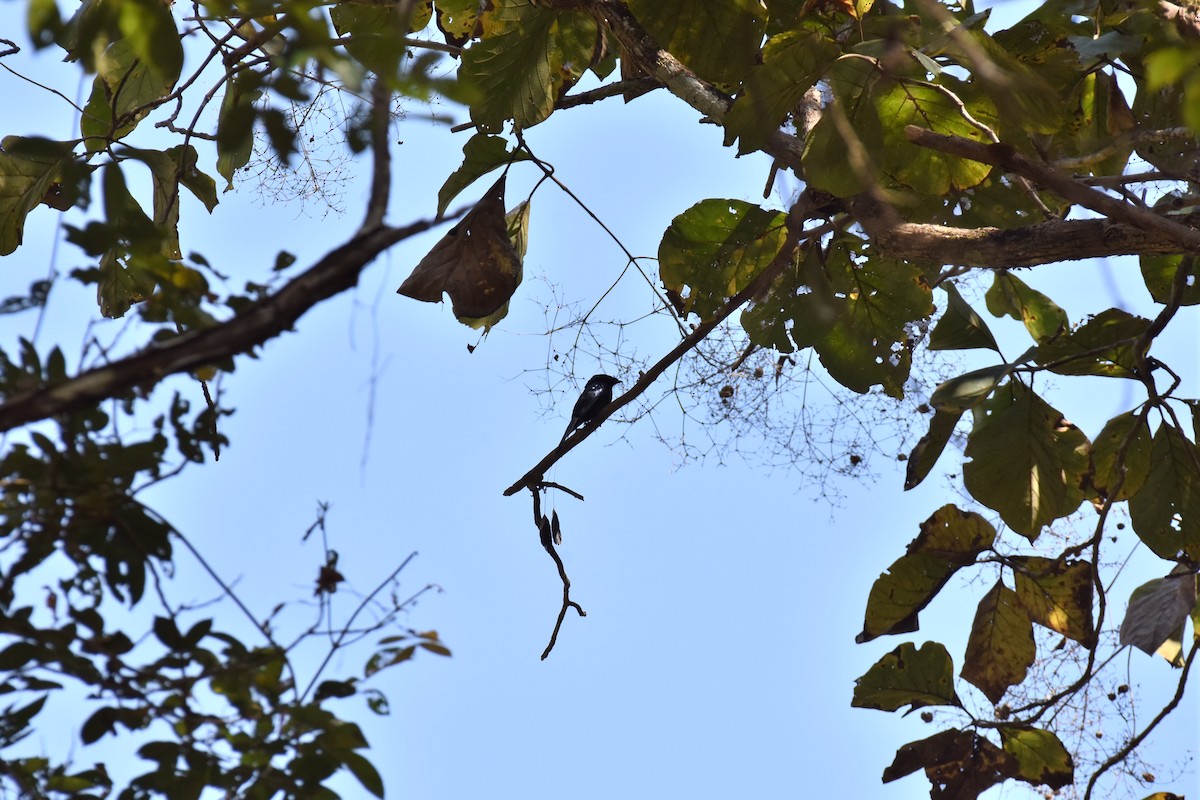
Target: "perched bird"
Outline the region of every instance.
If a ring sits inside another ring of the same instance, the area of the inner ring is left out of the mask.
[[[570,422],[560,442],[564,441],[573,431],[594,420],[597,414],[612,402],[613,396],[612,386],[621,382],[617,378],[603,374],[598,374],[590,378],[573,409]]]

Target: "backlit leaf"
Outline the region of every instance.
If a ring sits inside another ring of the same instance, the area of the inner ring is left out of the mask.
[[[1094,645],[1095,635],[1093,620],[1093,566],[1087,561],[1064,562],[1043,557],[1023,556],[1011,558],[1015,577],[1016,594],[1031,620],[1088,647]]]
[[[1162,558],[1174,560],[1180,552],[1194,561],[1200,560],[1200,452],[1194,443],[1169,424],[1161,424],[1154,435],[1150,458],[1150,468],[1141,489],[1129,502],[1129,510],[1134,531],[1153,552]]]
[[[906,554],[892,564],[888,572],[881,575],[873,585],[868,599],[863,631],[855,638],[860,644],[882,635],[911,632],[917,629],[917,615],[936,595],[957,570],[972,563],[979,554],[991,547],[995,537],[995,529],[978,514],[963,511],[952,505],[945,505],[922,523],[920,533],[908,546]]]
[[[1084,499],[1083,482],[1088,470],[1090,445],[1085,435],[1059,412],[1022,384],[1010,383],[992,398],[986,415],[980,415],[968,439],[965,455],[970,461],[964,465],[963,476],[967,489],[976,500],[997,511],[1012,529],[1033,541],[1047,524],[1074,511]]]
[[[746,75],[758,57],[766,26],[766,9],[759,0],[630,0],[629,9],[658,45],[669,52],[704,79],[717,83],[736,82]]]
[[[961,676],[981,690],[993,704],[998,703],[1008,688],[1022,682],[1036,655],[1032,624],[1014,591],[999,581],[980,601],[968,641]]]
[[[659,249],[660,277],[665,287],[684,296],[689,311],[706,320],[755,278],[778,254],[786,238],[784,215],[740,200],[707,199],[696,204],[675,218],[664,234]]]
[[[904,643],[883,657],[855,682],[852,706],[892,711],[908,706],[913,710],[928,706],[947,705],[956,706],[961,705],[953,687],[953,662],[944,646],[936,642],[927,642],[919,649],[911,643]]]
[[[1015,778],[1036,786],[1045,785],[1054,791],[1074,783],[1074,766],[1072,757],[1055,734],[1046,730],[1034,728],[1005,728],[1000,729],[1003,749],[1014,757],[1019,766]]]

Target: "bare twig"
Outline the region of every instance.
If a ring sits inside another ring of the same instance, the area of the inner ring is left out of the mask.
[[[531,486],[530,490],[533,497],[533,508],[534,522],[539,531],[540,542],[555,562],[563,588],[563,602],[555,622],[549,642],[541,655],[541,660],[545,660],[554,648],[568,609],[574,608],[580,617],[586,617],[586,613],[579,604],[570,598],[570,588],[571,584],[562,561],[556,550],[550,530],[550,521],[542,515],[540,493],[541,486]],[[581,499],[582,497],[574,492],[565,490]]]

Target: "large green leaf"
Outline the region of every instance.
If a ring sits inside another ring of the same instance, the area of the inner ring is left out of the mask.
[[[936,642],[927,642],[919,649],[910,643],[902,644],[879,660],[862,676],[856,679],[851,706],[892,711],[908,706],[914,709],[934,705],[960,705],[953,684],[953,661],[944,646]]]
[[[737,138],[739,155],[762,148],[770,134],[777,130],[805,92],[816,83],[838,52],[836,45],[815,31],[801,29],[773,36],[763,49],[763,63],[754,67],[725,120],[725,145],[731,145]]]
[[[55,184],[63,180],[63,173],[75,164],[76,160],[72,150],[75,143],[9,136],[0,143],[0,256],[11,254],[21,243],[26,216],[39,204],[47,200]]]
[[[123,0],[119,5],[118,25],[126,43],[138,61],[152,72],[163,86],[171,87],[181,74],[184,57],[182,44],[171,10],[171,5],[160,0]]]
[[[838,108],[826,109],[806,140],[802,157],[805,180],[813,187],[843,198],[863,192],[866,187],[859,172],[851,165],[847,144],[837,123],[836,114],[842,112],[850,123],[855,137],[868,154],[882,152],[884,132],[876,107],[870,100],[869,88],[877,78],[876,64],[869,58],[845,56],[836,60],[827,73]]]
[[[831,247],[828,254],[811,247],[797,268],[781,275],[769,292],[742,315],[742,325],[755,343],[788,352],[796,348],[813,347],[831,376],[844,386],[863,393],[878,384],[891,396],[901,397],[911,363],[910,324],[926,318],[932,311],[931,292],[920,270],[910,264],[873,253],[864,258],[850,248],[860,247],[858,240],[846,236]]]
[[[1014,572],[1016,595],[1031,620],[1088,647],[1094,646],[1095,638],[1092,607],[1094,570],[1088,561],[1064,561],[1034,556],[1022,557],[1014,556],[1009,560]]]
[[[950,282],[945,282],[940,285],[947,295],[947,307],[930,334],[928,342],[929,350],[952,350],[982,348],[1000,351],[993,335],[980,315],[963,299],[956,286]]]
[[[786,238],[785,215],[739,200],[706,199],[698,203],[674,219],[664,234],[659,247],[660,278],[666,288],[685,296],[688,310],[707,320],[730,298],[748,285],[778,254]]]
[[[965,454],[970,461],[964,465],[964,483],[976,500],[996,510],[1012,529],[1033,541],[1047,523],[1075,511],[1084,497],[1082,484],[1088,469],[1089,442],[1083,433],[1032,391],[1019,383],[1008,383],[1005,391],[997,392],[988,407],[988,413],[977,418],[976,426],[969,436]]]
[[[1037,655],[1032,623],[1013,590],[998,581],[980,601],[968,641],[961,676],[981,690],[993,704],[998,703],[1009,687],[1021,683]]]
[[[1004,751],[1013,756],[1019,766],[1015,778],[1036,786],[1046,785],[1054,791],[1074,783],[1074,764],[1070,754],[1055,734],[1046,730],[1034,728],[1015,728],[1005,727],[1000,729]]]
[[[484,38],[464,51],[459,76],[480,90],[481,98],[471,106],[471,118],[483,132],[497,132],[508,119],[521,128],[531,127],[549,117],[559,98],[584,74],[599,52],[600,32],[592,16],[572,11],[557,11],[541,7],[533,0],[501,0],[486,17]]]
[[[908,457],[905,482],[904,487],[906,491],[916,487],[923,481],[937,461],[949,441],[958,422],[962,415],[962,410],[937,409],[930,421],[929,430],[918,442]]]
[[[1135,343],[1144,334],[1150,323],[1147,319],[1132,315],[1120,309],[1109,308],[1096,315],[1074,330],[1040,346],[1036,355],[1037,363],[1063,375],[1090,375],[1126,378],[1132,377],[1135,364]]]
[[[767,21],[766,9],[759,0],[629,0],[630,10],[659,46],[671,53],[702,78],[717,83],[731,83],[739,80],[747,74],[759,56]]]
[[[234,74],[227,83],[219,114],[217,130],[217,171],[226,181],[225,191],[232,190],[234,174],[249,162],[254,143],[255,103],[262,94],[262,77],[251,70],[243,70]]]
[[[1068,321],[1066,312],[1044,294],[1033,289],[1011,273],[1005,270],[995,272],[993,284],[985,295],[988,310],[997,317],[1008,316],[1023,322],[1031,336],[1040,345],[1054,339],[1067,330]]]
[[[992,166],[912,144],[905,135],[905,126],[912,125],[938,133],[983,141],[986,134],[967,120],[962,108],[964,88],[948,76],[942,76],[939,85],[907,80],[882,82],[875,84],[872,100],[883,128],[882,149],[871,154],[883,170],[894,182],[923,194],[943,196],[953,189],[961,191],[981,183],[991,173]],[[974,119],[994,128],[996,117],[995,108],[985,101],[969,102],[967,110]]]
[[[1200,303],[1200,261],[1191,256],[1171,255],[1142,255],[1140,259],[1141,270],[1145,284],[1155,302],[1166,304],[1169,300],[1176,274],[1181,268],[1186,272],[1180,298],[1181,305],[1194,305]]]
[[[1102,497],[1106,497],[1115,502],[1126,500],[1135,495],[1144,483],[1150,470],[1152,442],[1151,435],[1144,415],[1132,411],[1117,416],[1108,421],[1093,443],[1092,450],[1093,470],[1091,480],[1092,487]]]
[[[829,287],[798,296],[790,304],[793,309],[791,336],[798,347],[814,346],[823,365],[841,385],[861,393],[878,384],[890,396],[901,397],[910,370],[912,342],[908,328],[913,323],[927,318],[932,312],[931,291],[921,271],[914,265],[873,252],[865,255],[850,252],[856,241],[844,238],[832,247],[823,265]]]
[[[906,553],[875,581],[869,595],[863,629],[855,641],[862,643],[886,634],[907,633],[917,629],[917,615],[935,596],[957,570],[973,563],[979,554],[990,548],[995,538],[995,529],[978,514],[963,511],[952,505],[946,505],[937,511],[921,525],[920,533],[908,546]]]
[[[1169,424],[1162,424],[1155,433],[1150,458],[1150,470],[1140,491],[1130,500],[1129,507],[1133,528],[1142,541],[1157,555],[1166,559],[1175,559],[1180,552],[1194,561],[1200,560],[1200,448]]]
[[[174,66],[174,72],[165,71],[169,65],[156,64],[142,59],[130,39],[121,39],[111,43],[97,63],[97,75],[93,82],[93,87],[80,119],[80,129],[88,151],[97,152],[130,133],[141,119],[148,114],[152,105],[169,93],[178,77],[178,66]]]

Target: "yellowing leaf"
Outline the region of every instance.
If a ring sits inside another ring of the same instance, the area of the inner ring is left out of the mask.
[[[1032,624],[1014,591],[999,581],[980,601],[968,641],[961,676],[981,690],[993,704],[998,703],[1008,688],[1022,682],[1036,655]]]
[[[1095,635],[1092,610],[1093,592],[1093,565],[1085,561],[1063,562],[1045,557],[1012,557],[1017,597],[1031,620],[1089,647],[1094,643]]]

